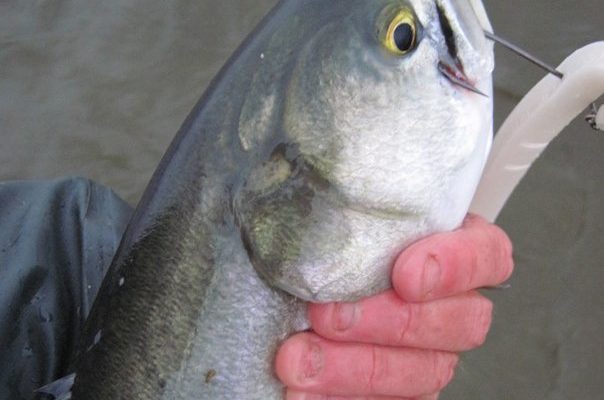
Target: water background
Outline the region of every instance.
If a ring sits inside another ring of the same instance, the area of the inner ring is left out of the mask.
[[[107,0],[100,2],[76,0],[0,0],[0,180],[42,178],[70,175],[88,176],[113,188],[132,204],[136,203],[171,138],[220,66],[275,1],[271,0]],[[594,132],[579,118],[544,154],[512,197],[498,221],[514,239],[517,268],[510,290],[488,293],[496,302],[494,326],[486,347],[464,357],[456,380],[443,399],[594,399],[603,397],[604,327],[604,134]],[[553,64],[558,64],[577,47],[604,38],[601,0],[563,1],[539,0],[485,1],[496,31]],[[499,48],[496,75],[496,120],[498,125],[525,92],[543,76],[540,70]]]

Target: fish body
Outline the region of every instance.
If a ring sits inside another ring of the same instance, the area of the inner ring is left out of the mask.
[[[88,319],[71,399],[103,400],[124,399],[280,399],[283,391],[273,372],[272,361],[279,342],[295,331],[306,328],[305,302],[353,300],[380,292],[389,286],[389,269],[396,255],[411,242],[431,233],[457,228],[466,213],[491,143],[491,98],[472,91],[491,94],[492,48],[481,33],[489,26],[480,1],[426,0],[281,0],[224,67],[184,123],[156,171],[127,230]]]

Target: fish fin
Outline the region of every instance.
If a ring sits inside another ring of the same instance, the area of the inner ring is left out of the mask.
[[[76,373],[71,374],[50,383],[36,390],[35,392],[49,395],[53,396],[55,400],[67,400],[71,399],[71,389],[74,383]]]

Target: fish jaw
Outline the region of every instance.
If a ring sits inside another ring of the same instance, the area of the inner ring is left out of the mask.
[[[312,301],[350,300],[376,293],[390,286],[389,270],[396,255],[411,242],[434,232],[451,230],[459,226],[468,208],[490,148],[492,133],[492,45],[477,34],[485,24],[470,5],[446,1],[397,1],[413,8],[425,29],[425,38],[408,58],[394,58],[384,53],[369,32],[357,30],[390,1],[365,3],[357,10],[309,34],[298,48],[278,119],[282,119],[280,144],[290,149],[284,158],[289,167],[279,167],[278,171],[288,171],[290,175],[282,174],[271,188],[263,187],[261,191],[250,190],[252,185],[244,184],[237,195],[235,210],[244,242],[256,269],[268,282],[298,297]],[[438,16],[440,6],[455,33],[456,55],[472,83],[487,96],[481,96],[452,83],[439,72],[438,64],[447,45]]]

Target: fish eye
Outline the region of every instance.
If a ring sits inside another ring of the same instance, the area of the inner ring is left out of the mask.
[[[387,50],[396,55],[404,55],[410,52],[416,48],[418,43],[418,25],[416,17],[412,10],[406,7],[398,7],[394,9],[388,7],[381,13],[378,22],[378,26],[382,26],[378,30],[379,39],[382,44]]]

